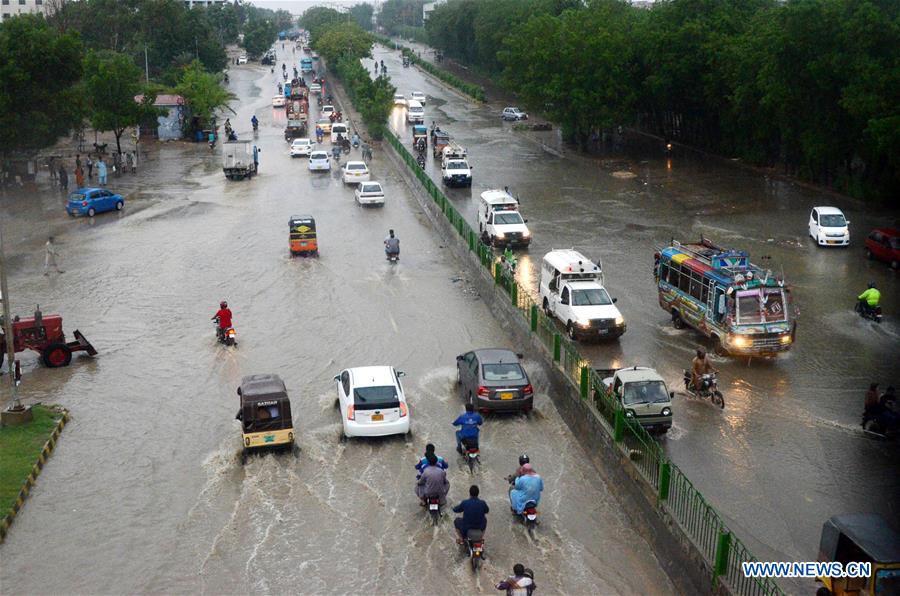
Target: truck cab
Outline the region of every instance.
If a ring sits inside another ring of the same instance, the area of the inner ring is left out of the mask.
[[[505,190],[488,190],[481,194],[477,217],[480,235],[483,242],[495,246],[517,246],[526,247],[530,244],[532,236],[526,224],[527,222],[520,213],[518,200]]]
[[[611,298],[603,284],[602,267],[573,249],[551,251],[544,256],[539,290],[544,311],[549,316],[555,317],[565,325],[568,336],[572,339],[610,339],[620,337],[626,330],[625,320],[615,305],[617,298]]]
[[[449,157],[446,152],[442,160],[441,170],[442,180],[445,185],[450,186],[461,186],[470,187],[472,183],[472,175],[471,168],[466,159],[464,152],[461,156],[457,154],[451,154]]]
[[[641,426],[650,431],[666,432],[672,426],[672,410],[671,403],[674,393],[669,391],[662,377],[654,369],[647,367],[636,366],[622,369],[596,369],[603,378],[603,385],[608,394],[615,398],[624,410],[626,418],[639,422]]]

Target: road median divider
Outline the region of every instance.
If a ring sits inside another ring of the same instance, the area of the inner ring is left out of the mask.
[[[391,130],[384,137],[405,176],[413,185],[418,184],[420,202],[440,229],[457,238],[450,248],[479,271],[475,282],[486,304],[514,335],[528,343],[550,366],[554,388],[551,397],[577,438],[588,450],[594,463],[609,476],[609,485],[619,496],[625,511],[655,550],[679,590],[745,595],[783,595],[774,580],[744,577],[740,564],[757,560],[680,469],[665,454],[655,439],[635,421],[626,417],[624,408],[605,388],[601,376],[555,323],[546,315],[532,296],[498,261],[491,247],[485,244],[439,187],[416,162],[415,158]]]
[[[424,71],[459,91],[470,98],[475,101],[482,102],[486,101],[486,96],[483,88],[479,86],[467,82],[448,71],[441,68],[428,61],[418,57],[415,51],[385,36],[375,35],[375,37],[381,44],[401,51],[402,55],[410,60],[410,63],[418,67]]]

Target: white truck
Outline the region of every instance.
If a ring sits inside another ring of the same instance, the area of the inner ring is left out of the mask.
[[[621,369],[594,369],[603,379],[604,389],[608,395],[616,399],[624,409],[626,418],[635,420],[650,432],[659,431],[664,433],[672,426],[672,399],[675,393],[668,390],[664,380],[654,369],[648,367],[634,366]]]
[[[249,178],[256,173],[253,157],[253,149],[252,142],[248,140],[225,141],[222,146],[223,164],[223,171],[228,179],[236,180],[244,178]]]
[[[560,320],[564,325],[570,339],[603,339],[620,337],[626,330],[625,320],[615,305],[617,298],[611,298],[604,287],[602,269],[599,263],[595,263],[574,249],[553,250],[544,256],[542,264],[539,291],[545,313]]]
[[[466,157],[466,150],[456,145],[457,150],[447,151],[452,147],[449,145],[443,149],[443,155],[441,168],[442,180],[445,185],[450,186],[460,186],[471,187],[472,181],[472,168],[468,163]]]
[[[519,211],[519,201],[505,190],[494,189],[481,193],[477,216],[480,236],[483,242],[495,246],[513,246],[526,247],[530,244],[532,237],[525,220]]]

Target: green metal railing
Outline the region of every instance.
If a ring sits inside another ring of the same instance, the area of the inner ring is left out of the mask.
[[[522,314],[553,360],[579,389],[581,396],[605,423],[605,427],[631,463],[658,495],[658,505],[676,521],[713,569],[711,581],[713,587],[723,583],[735,594],[742,596],[767,596],[784,594],[773,581],[744,578],[740,563],[756,561],[743,543],[727,528],[719,515],[677,466],[668,459],[659,445],[647,431],[636,422],[626,419],[622,406],[604,387],[599,373],[590,368],[590,361],[581,356],[575,344],[563,336],[557,324],[545,315],[530,294],[499,263],[490,247],[485,245],[439,188],[418,165],[412,155],[394,134],[388,130],[387,139],[423,185],[427,192],[471,251],[475,253],[503,293]]]

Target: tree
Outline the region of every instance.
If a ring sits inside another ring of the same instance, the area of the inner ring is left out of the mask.
[[[84,72],[83,89],[86,100],[90,122],[94,129],[100,131],[112,131],[116,137],[117,152],[121,153],[120,139],[125,129],[138,124],[146,118],[158,115],[160,111],[153,107],[156,96],[154,92],[145,93],[140,103],[134,98],[142,92],[141,71],[127,55],[105,50],[97,52],[89,52],[84,61]]]
[[[218,76],[205,71],[200,63],[196,60],[183,69],[180,81],[174,91],[183,97],[193,116],[204,122],[210,120],[216,111],[224,108],[234,113],[229,104],[236,99],[235,95],[221,86]]]
[[[278,30],[273,22],[266,20],[258,20],[245,27],[243,46],[250,57],[257,57],[263,54],[271,45],[277,36]]]
[[[0,25],[0,154],[8,154],[13,151],[31,153],[54,144],[80,122],[82,117],[81,103],[74,87],[82,72],[82,46],[76,34],[58,32],[50,28],[41,16],[23,15],[3,21]]]
[[[390,33],[396,33],[399,26],[421,27],[423,24],[423,12],[424,0],[388,0],[381,5],[381,9],[378,15],[378,24]]]
[[[374,42],[374,38],[354,23],[347,23],[343,25],[331,28],[321,35],[316,50],[329,61],[335,61],[340,57],[346,55],[353,56],[357,59],[370,56],[370,50]]]
[[[304,28],[310,32],[310,43],[315,47],[318,43],[319,37],[334,25],[342,24],[347,22],[349,16],[330,8],[320,7],[313,7],[304,12],[299,21],[300,26]]]
[[[366,31],[372,31],[372,17],[374,12],[374,8],[371,4],[365,3],[360,3],[350,7],[350,15],[359,27]]]

